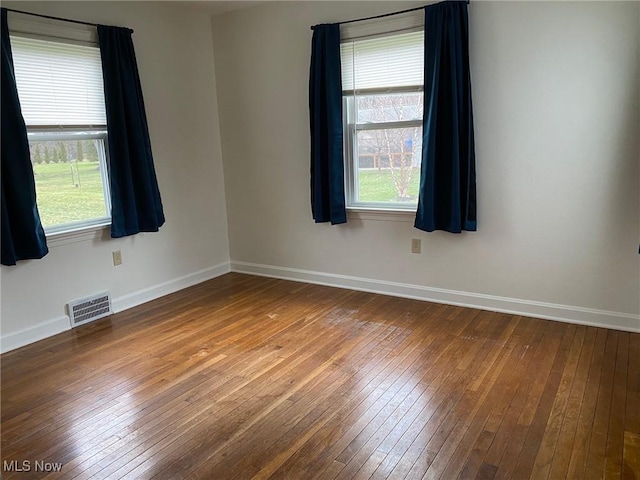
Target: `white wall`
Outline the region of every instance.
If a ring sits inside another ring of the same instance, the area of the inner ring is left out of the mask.
[[[78,243],[53,246],[45,259],[2,268],[1,334],[3,351],[69,328],[64,309],[66,302],[106,289],[112,292],[117,310],[226,271],[231,247],[232,266],[237,270],[347,286],[635,330],[640,329],[639,183],[640,131],[640,4],[636,2],[472,2],[470,9],[479,206],[479,232],[457,236],[416,231],[410,222],[355,220],[339,227],[313,224],[309,204],[309,144],[307,98],[311,25],[397,10],[413,4],[402,2],[285,2],[259,5],[213,18],[213,49],[208,14],[171,2],[2,2],[7,7],[133,28],[157,173],[167,220],[160,232],[114,240],[98,236]],[[409,254],[411,238],[422,238],[422,255]],[[113,268],[110,252],[122,249],[124,265]]]
[[[115,309],[121,309],[226,271],[229,259],[227,223],[219,137],[210,22],[208,16],[174,5],[156,2],[3,2],[3,6],[92,22],[124,26],[134,29],[134,42],[145,101],[155,165],[167,222],[158,233],[141,234],[123,239],[96,238],[77,243],[50,247],[50,254],[41,260],[20,262],[14,267],[2,267],[2,348],[7,350],[69,328],[64,308],[66,302],[109,289],[115,300]],[[112,267],[111,251],[121,249],[124,263],[118,267]]]
[[[639,182],[640,94],[640,2],[473,2],[469,7],[479,206],[478,231],[457,236],[445,233],[427,234],[414,229],[411,222],[352,220],[343,226],[314,225],[309,204],[308,73],[312,24],[349,19],[406,8],[403,2],[277,2],[229,13],[213,18],[214,49],[232,264],[236,270],[347,286],[580,322],[640,330]],[[410,238],[422,238],[422,255],[410,254]]]

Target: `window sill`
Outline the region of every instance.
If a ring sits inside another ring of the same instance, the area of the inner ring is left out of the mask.
[[[89,241],[102,238],[110,225],[110,223],[103,223],[105,224],[94,225],[61,232],[49,233],[45,233],[48,247],[55,247],[73,243]]]
[[[414,210],[390,209],[381,209],[367,208],[349,207],[347,210],[347,215],[348,219],[383,221],[391,221],[413,223],[415,219],[416,211]]]

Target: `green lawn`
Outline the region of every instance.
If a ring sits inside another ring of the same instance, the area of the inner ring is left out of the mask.
[[[98,162],[84,161],[77,163],[65,163],[34,164],[34,170],[36,185],[38,207],[42,222],[45,227],[106,216],[104,201],[101,176]],[[390,171],[380,170],[359,170],[359,200],[363,202],[393,202],[398,201],[397,194]],[[419,184],[419,168],[413,174],[408,192],[412,199],[417,199]]]
[[[42,222],[45,227],[106,216],[101,175],[98,162],[83,161],[76,164],[75,162],[65,163],[34,164],[34,170],[38,207]]]
[[[396,188],[395,188],[391,172],[387,170],[360,170],[358,175],[359,177],[359,200],[362,202],[394,202],[398,201]],[[418,194],[420,170],[414,169],[408,191],[408,195],[416,202]]]

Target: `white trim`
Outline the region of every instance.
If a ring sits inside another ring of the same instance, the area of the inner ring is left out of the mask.
[[[350,289],[394,296],[480,309],[599,327],[640,333],[640,315],[548,303],[443,289],[350,276],[236,261],[222,263],[212,267],[117,298],[112,301],[114,312],[120,312],[127,309],[225,274],[230,271],[254,275]],[[70,329],[69,317],[65,315],[23,330],[0,337],[0,353],[4,353],[57,334]]]
[[[189,287],[217,277],[230,272],[230,265],[228,261],[214,266],[147,288],[120,297],[112,300],[113,313],[117,313],[164,296]]]
[[[416,214],[415,210],[383,209],[351,207],[347,207],[347,216],[348,220],[363,220],[386,221],[390,221],[410,223],[414,222]]]
[[[69,317],[65,315],[39,324],[29,328],[13,333],[7,335],[3,335],[0,339],[0,353],[4,353],[21,347],[26,345],[52,336],[70,329],[70,324]]]
[[[57,247],[63,245],[80,242],[96,240],[102,239],[110,226],[110,219],[108,223],[86,227],[78,229],[62,232],[46,234],[47,244],[48,247]]]
[[[459,291],[343,275],[238,261],[231,261],[231,271],[241,273],[304,282],[420,300],[512,314],[585,325],[640,333],[640,315],[557,304],[521,299]]]
[[[183,289],[228,273],[230,269],[229,261],[223,263],[135,292],[112,300],[112,306],[114,313],[120,312],[127,309]],[[65,315],[17,332],[4,335],[0,338],[0,353],[4,353],[71,329],[69,317]]]

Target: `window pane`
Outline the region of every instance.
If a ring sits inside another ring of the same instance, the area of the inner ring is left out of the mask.
[[[417,200],[420,174],[422,140],[421,135],[422,131],[421,127],[400,128],[369,130],[356,131],[357,143],[356,166],[357,170],[357,195],[356,202],[387,202],[407,204],[416,204]]]
[[[423,114],[423,92],[416,92],[414,93],[404,93],[377,95],[356,96],[357,123],[375,123],[392,122],[412,120],[422,120]]]
[[[56,140],[30,141],[31,160],[34,168],[38,208],[44,228],[75,222],[93,220],[108,217],[103,184],[103,164],[100,160],[100,152],[104,152],[104,141],[101,139],[79,140]]]

